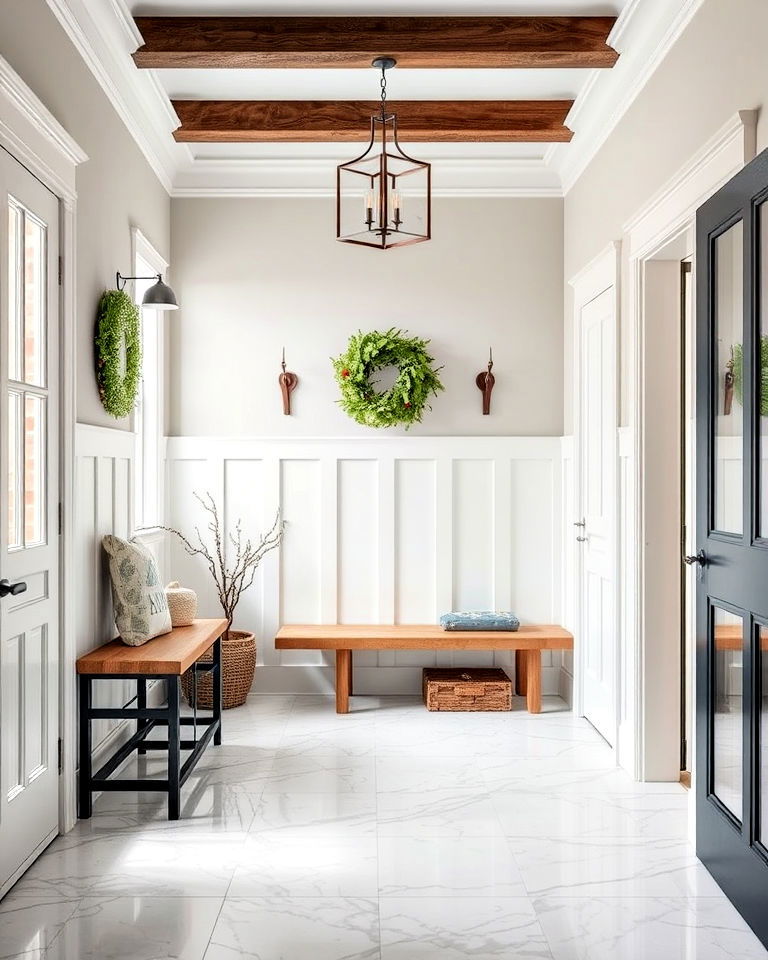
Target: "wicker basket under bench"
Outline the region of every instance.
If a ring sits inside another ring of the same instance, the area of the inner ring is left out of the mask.
[[[473,668],[465,669],[446,669],[424,668],[422,682],[424,702],[429,711],[456,712],[481,711],[491,712],[512,710],[512,683],[504,671],[498,668],[489,669]]]

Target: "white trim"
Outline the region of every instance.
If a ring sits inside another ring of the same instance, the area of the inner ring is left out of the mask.
[[[60,675],[59,734],[62,739],[62,772],[59,784],[59,828],[64,833],[73,827],[76,817],[75,759],[76,745],[75,640],[73,543],[75,386],[76,326],[76,166],[87,159],[86,155],[18,74],[0,56],[0,145],[6,149],[59,198],[59,222],[62,275],[59,290],[60,361],[60,496],[64,511],[60,543]]]
[[[567,126],[576,123],[576,134],[570,144],[557,145],[552,152],[553,165],[559,170],[564,194],[569,192],[610,136],[702,5],[705,0],[679,0],[676,13],[672,0],[632,0],[623,10],[608,38],[608,43],[620,51],[620,59],[611,71],[595,71],[577,99],[574,107],[566,119]]]
[[[47,0],[48,5],[101,87],[163,186],[169,192],[179,164],[191,158],[191,150],[173,140],[172,133],[180,124],[168,98],[152,71],[136,71],[130,55],[142,41],[129,12],[122,0]]]
[[[0,144],[61,199],[71,201],[76,197],[75,167],[89,158],[20,76],[1,55],[0,57]]]
[[[211,187],[174,187],[170,194],[172,198],[330,198],[335,197],[335,191],[326,188],[292,187]],[[431,193],[433,198],[561,198],[563,194],[561,188],[556,186],[526,187],[479,187],[471,188],[452,188],[448,187],[433,189]]]
[[[131,249],[132,269],[137,257],[144,259],[153,269],[159,273],[165,273],[169,265],[167,260],[162,256],[158,250],[136,225],[131,228]]]
[[[568,281],[573,290],[573,424],[572,450],[574,495],[573,500],[578,515],[583,517],[581,481],[581,388],[580,377],[581,363],[577,347],[582,311],[587,304],[609,290],[613,290],[613,339],[615,370],[614,384],[617,391],[619,383],[618,347],[620,324],[620,289],[621,243],[614,241]],[[582,578],[580,555],[574,551],[569,569],[564,572],[575,583],[574,596],[574,678],[573,700],[574,712],[581,716],[584,707],[584,650],[581,642],[582,622],[581,586]],[[615,663],[616,669],[614,699],[616,726],[612,745],[615,752],[618,744],[618,719],[620,711],[620,674],[621,650],[617,642]],[[613,580],[616,601],[618,601],[618,552],[616,515],[614,519],[611,541]],[[608,426],[616,440],[613,455],[615,488],[618,481],[618,438],[616,429],[618,414],[618,391],[613,404],[614,423]],[[614,635],[618,637],[619,603],[614,602]],[[567,534],[573,537],[572,527]]]
[[[643,779],[654,744],[647,741],[644,725],[645,686],[654,682],[644,675],[644,608],[651,600],[646,596],[644,572],[645,555],[644,546],[643,460],[644,428],[643,415],[645,391],[645,320],[643,276],[646,264],[671,241],[695,227],[695,210],[755,156],[756,111],[740,111],[709,140],[676,175],[627,222],[625,229],[628,255],[626,300],[628,340],[627,350],[628,424],[621,443],[632,468],[627,502],[621,506],[626,512],[625,523],[632,532],[632,548],[628,553],[629,566],[624,587],[624,601],[629,606],[627,645],[628,653],[624,684],[632,700],[633,748],[630,771],[638,779]],[[695,745],[689,745],[690,755],[695,757]]]

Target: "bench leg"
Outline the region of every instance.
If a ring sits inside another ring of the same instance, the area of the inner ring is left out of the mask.
[[[137,707],[142,710],[147,708],[147,682],[145,678],[137,678]],[[137,722],[137,731],[145,729],[149,721],[139,719]],[[143,743],[139,743],[138,750],[138,755],[147,755],[147,749]]]
[[[541,713],[541,651],[536,649],[516,651],[516,672],[517,694],[526,696],[528,713]]]
[[[176,820],[180,818],[180,690],[178,676],[170,676],[168,680],[168,820]]]
[[[78,789],[79,795],[78,814],[81,819],[89,819],[92,814],[92,790],[91,786],[92,768],[92,740],[90,711],[92,707],[92,680],[90,676],[80,674],[79,681],[79,781]]]
[[[336,650],[336,712],[339,714],[345,714],[349,712],[349,700],[352,685],[351,681],[352,677],[352,650]]]
[[[222,707],[222,641],[219,637],[214,644],[214,653],[213,657],[215,668],[212,675],[213,689],[213,717],[219,721],[218,726],[214,734],[214,745],[221,745],[222,741],[222,731],[221,727]]]

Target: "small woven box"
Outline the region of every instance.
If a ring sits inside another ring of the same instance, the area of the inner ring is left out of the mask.
[[[165,591],[171,618],[173,628],[192,624],[197,614],[197,595],[193,590],[179,586],[179,582],[173,581],[166,586]]]
[[[423,672],[423,689],[424,703],[429,711],[463,712],[474,711],[509,711],[512,707],[512,683],[503,670],[496,668],[441,669],[425,668]]]

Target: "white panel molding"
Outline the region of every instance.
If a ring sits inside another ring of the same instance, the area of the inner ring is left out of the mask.
[[[650,78],[682,34],[705,0],[632,0],[623,10],[607,40],[621,54],[617,63],[610,71],[595,71],[577,99],[565,122],[576,131],[571,144],[556,144],[549,153],[550,164],[559,172],[564,193],[569,192],[644,88]]]
[[[430,622],[459,603],[517,609],[524,621],[558,622],[561,615],[562,494],[561,441],[559,437],[398,437],[375,438],[248,438],[170,437],[167,441],[167,475],[171,525],[188,530],[197,520],[192,492],[211,489],[210,479],[230,464],[262,463],[265,477],[281,477],[281,482],[254,484],[249,500],[230,503],[231,492],[219,487],[229,524],[241,515],[254,535],[271,519],[279,503],[288,526],[282,555],[270,554],[264,562],[257,606],[245,599],[237,625],[258,630],[259,665],[253,690],[261,692],[330,692],[333,688],[333,657],[314,651],[275,651],[272,639],[282,618],[337,622]],[[422,665],[494,664],[513,670],[513,657],[482,651],[463,658],[449,652],[365,651],[355,657],[355,688],[362,693],[419,692]],[[173,575],[199,590],[202,613],[216,612],[207,573],[172,544]],[[543,681],[546,693],[564,691],[561,655],[544,654]],[[425,572],[424,594],[405,589],[422,568]],[[457,519],[475,518],[457,526]]]

